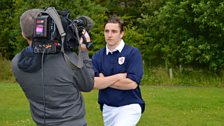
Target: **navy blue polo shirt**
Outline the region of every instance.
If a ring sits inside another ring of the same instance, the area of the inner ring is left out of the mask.
[[[105,75],[103,76],[108,76],[120,73],[127,73],[127,78],[128,78],[136,82],[138,85],[136,89],[126,90],[122,90],[114,89],[109,87],[104,89],[99,90],[98,98],[98,102],[100,105],[101,111],[104,103],[105,104],[111,106],[117,107],[136,103],[141,105],[142,111],[143,113],[145,104],[142,98],[139,86],[140,83],[143,75],[143,69],[142,58],[139,50],[138,49],[131,46],[125,44],[124,47],[121,52],[117,51],[116,51],[112,53],[106,54],[106,48],[103,48],[97,52],[93,55],[92,60],[96,77],[98,77],[101,72]]]

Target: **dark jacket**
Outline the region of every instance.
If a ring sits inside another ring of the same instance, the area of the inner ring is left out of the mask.
[[[86,124],[85,115],[85,107],[83,97],[81,92],[88,92],[93,89],[94,79],[94,74],[91,61],[85,54],[84,59],[84,66],[80,69],[72,70],[68,64],[65,61],[62,53],[54,54],[45,54],[42,62],[42,54],[34,54],[30,48],[28,47],[14,57],[12,61],[12,66],[13,72],[17,81],[23,90],[30,104],[30,108],[32,115],[33,120],[35,121],[38,126],[46,125],[47,126],[82,126]],[[71,60],[78,60],[74,53],[70,52],[67,54]]]

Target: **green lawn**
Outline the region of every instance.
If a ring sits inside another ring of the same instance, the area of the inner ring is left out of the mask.
[[[142,94],[145,100],[146,104],[146,109],[142,116],[142,117],[138,126],[224,126],[224,88],[213,88],[191,87],[173,87],[151,86],[141,86]],[[28,103],[22,91],[17,84],[1,83],[0,84],[0,126],[35,126],[32,120],[30,115]],[[99,107],[97,103],[97,90],[93,90],[92,92],[88,93],[83,93],[85,98],[87,112],[86,117],[88,122],[88,126],[103,126],[101,114]]]

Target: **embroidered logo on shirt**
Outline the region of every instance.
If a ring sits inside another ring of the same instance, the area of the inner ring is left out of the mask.
[[[125,57],[119,57],[118,61],[119,65],[122,65],[125,61]]]

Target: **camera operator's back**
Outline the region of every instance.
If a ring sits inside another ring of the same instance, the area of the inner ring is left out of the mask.
[[[24,49],[15,56],[12,61],[12,69],[15,77],[27,98],[30,104],[30,110],[32,114],[32,118],[38,126],[86,126],[85,113],[85,107],[83,98],[80,91],[88,92],[93,89],[94,77],[94,73],[92,67],[92,63],[88,56],[89,55],[82,55],[83,61],[83,67],[74,69],[65,61],[64,54],[60,52],[52,54],[38,53],[34,53],[32,46],[32,41],[34,25],[35,20],[38,14],[39,14],[45,10],[39,9],[31,9],[24,12],[20,18],[20,24],[23,36],[27,41],[29,45],[28,47]],[[79,60],[76,54],[70,51],[65,51],[67,57],[73,62],[78,62]]]
[[[91,75],[86,74],[88,71],[88,69],[84,67],[80,69],[72,70],[69,66],[65,61],[63,56],[61,53],[55,54],[45,55],[44,57],[43,66],[39,67],[41,68],[35,72],[31,71],[27,72],[24,72],[23,69],[19,68],[17,64],[21,64],[24,63],[24,65],[29,66],[33,65],[31,61],[29,65],[25,64],[33,58],[28,56],[27,55],[23,57],[20,52],[20,54],[16,55],[12,62],[13,64],[13,71],[15,75],[16,79],[25,93],[26,97],[28,98],[30,103],[30,107],[34,121],[39,125],[44,125],[44,123],[48,125],[66,126],[73,125],[78,125],[83,126],[86,122],[84,117],[85,115],[85,110],[84,101],[82,96],[80,92],[83,91],[91,91],[93,87],[93,79]],[[77,60],[75,55],[71,52],[72,53],[68,53],[69,57],[73,59],[73,60]],[[27,59],[27,62],[21,59],[21,58]],[[22,54],[28,50],[23,50]]]

